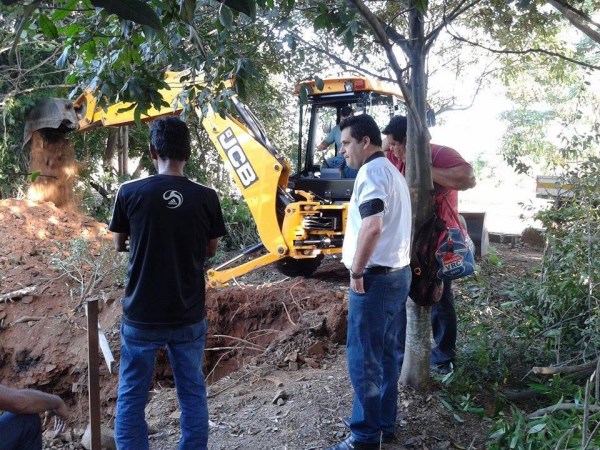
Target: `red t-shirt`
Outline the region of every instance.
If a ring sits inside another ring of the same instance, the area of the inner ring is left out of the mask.
[[[432,166],[440,168],[450,168],[462,165],[469,165],[456,150],[449,147],[434,144],[430,144],[431,150]],[[458,210],[458,191],[452,189],[448,189],[434,182],[435,193],[436,197],[443,193],[446,195],[450,203],[455,210]],[[392,151],[387,151],[387,157],[400,171],[405,176],[405,163],[394,155]]]

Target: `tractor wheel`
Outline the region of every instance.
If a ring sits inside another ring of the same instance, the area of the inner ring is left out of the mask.
[[[319,267],[325,255],[321,254],[314,258],[296,259],[291,257],[287,257],[281,260],[276,263],[278,271],[284,275],[291,277],[301,276],[308,277]]]

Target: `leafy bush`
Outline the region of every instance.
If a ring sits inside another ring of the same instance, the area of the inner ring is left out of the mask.
[[[224,251],[239,251],[260,241],[254,219],[246,203],[242,200],[238,200],[226,197],[221,199],[221,205],[228,233],[223,239]]]
[[[555,206],[537,214],[537,218],[544,224],[547,241],[547,248],[543,262],[543,270],[539,285],[537,308],[547,330],[545,335],[556,351],[557,361],[597,358],[600,351],[600,311],[597,294],[598,280],[600,276],[600,264],[598,257],[600,250],[600,158],[592,156],[567,173],[560,181],[564,186],[570,186],[565,195],[559,198]]]

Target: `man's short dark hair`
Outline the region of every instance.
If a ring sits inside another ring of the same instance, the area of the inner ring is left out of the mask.
[[[374,119],[370,115],[362,114],[361,115],[349,117],[340,123],[340,131],[346,128],[350,128],[350,134],[355,140],[359,141],[365,136],[369,137],[372,144],[381,147],[382,143],[381,133]]]
[[[392,135],[395,141],[402,142],[405,140],[407,133],[407,117],[399,115],[392,118],[389,123],[384,129],[382,133],[386,135]]]
[[[153,149],[161,159],[168,159],[182,161],[187,161],[191,154],[191,142],[189,129],[185,123],[177,117],[171,116],[169,117],[160,118],[152,122],[150,129],[150,144]]]
[[[347,106],[343,106],[340,110],[340,116],[343,117],[348,117],[352,115],[354,111],[353,110],[351,106],[345,105]]]

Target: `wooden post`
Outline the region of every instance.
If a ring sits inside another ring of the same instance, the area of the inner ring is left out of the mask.
[[[91,439],[91,450],[101,450],[101,430],[100,407],[99,365],[99,354],[98,350],[99,346],[98,323],[98,300],[91,300],[86,303],[88,338],[88,380],[89,408]]]

